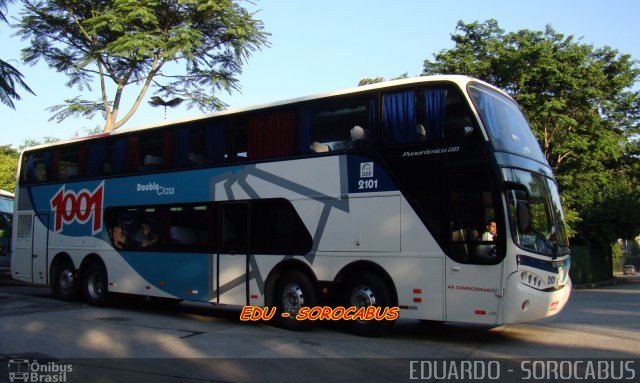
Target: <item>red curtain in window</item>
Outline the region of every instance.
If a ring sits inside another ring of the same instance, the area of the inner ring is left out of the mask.
[[[262,115],[253,117],[249,119],[247,152],[249,159],[257,159],[286,156],[295,154],[295,140],[296,136],[295,127],[295,112],[280,112],[267,115]]]
[[[141,169],[139,155],[138,136],[131,136],[129,139],[128,163],[128,171],[137,171]]]

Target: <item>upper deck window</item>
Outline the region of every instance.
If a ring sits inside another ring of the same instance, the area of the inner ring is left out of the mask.
[[[447,86],[418,89],[408,89],[383,95],[383,130],[387,141],[397,144],[406,144],[426,142],[433,142],[450,139],[459,139],[476,136],[476,130],[467,104],[456,89]]]
[[[335,100],[321,100],[314,104],[304,107],[302,111],[302,123],[300,135],[301,153],[318,153],[370,146],[374,140],[374,135],[373,131],[375,118],[375,97],[352,97]]]
[[[228,147],[226,129],[224,120],[214,120],[192,126],[184,126],[177,129],[175,144],[175,165],[179,167],[196,166],[221,163],[228,157],[227,150]]]
[[[490,139],[496,151],[503,151],[527,157],[546,164],[547,162],[529,126],[522,113],[515,102],[504,96],[486,87],[476,84],[468,86],[469,93],[484,124]]]

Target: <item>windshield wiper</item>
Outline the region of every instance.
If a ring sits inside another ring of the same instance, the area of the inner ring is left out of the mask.
[[[558,250],[557,248],[558,246],[557,242],[551,242],[549,239],[532,227],[530,227],[530,231],[534,233],[536,237],[536,247],[537,249],[538,238],[542,240],[544,244],[549,250],[547,253],[550,251],[553,259],[557,258]]]

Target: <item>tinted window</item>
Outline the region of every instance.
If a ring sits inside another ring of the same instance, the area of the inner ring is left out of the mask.
[[[301,133],[302,137],[308,136],[308,150],[314,153],[318,153],[341,150],[370,145],[374,139],[375,97],[362,97],[360,98],[346,98],[335,100],[322,100],[307,106],[303,109]]]
[[[514,101],[499,93],[489,88],[478,85],[471,85],[469,88],[469,93],[480,115],[492,143],[497,151],[504,151],[525,156],[546,164],[546,160],[528,124],[518,106]]]
[[[488,174],[478,168],[477,172],[454,175],[450,176],[450,228],[451,238],[449,256],[456,261],[463,263],[488,264],[497,263],[500,259],[499,249],[501,245],[500,238],[505,236],[504,228],[496,213],[494,205],[494,194],[490,191]]]
[[[383,129],[387,142],[395,144],[404,144],[439,141],[443,139],[457,139],[475,136],[476,129],[467,105],[459,91],[451,87],[431,87],[420,89],[409,89],[383,94]]]
[[[266,199],[260,200],[199,204],[170,205],[147,207],[115,207],[106,209],[105,216],[110,241],[113,247],[119,250],[154,251],[215,252],[237,254],[272,254],[305,255],[311,250],[312,238],[291,203],[284,199]]]

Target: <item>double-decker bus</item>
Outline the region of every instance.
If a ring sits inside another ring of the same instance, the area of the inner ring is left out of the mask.
[[[276,307],[278,321],[284,328],[307,329],[317,322],[297,316],[304,308],[343,308],[394,308],[401,318],[495,324],[529,321],[557,314],[570,296],[569,250],[559,193],[550,168],[517,104],[505,93],[484,82],[464,76],[435,76],[400,80],[149,126],[121,130],[88,138],[31,148],[22,153],[17,186],[12,276],[21,281],[50,285],[54,294],[67,301],[81,297],[93,305],[107,304],[110,293],[133,294],[171,300],[188,300],[244,306]],[[376,335],[389,328],[395,315],[379,320],[356,316],[342,322],[355,334]]]

